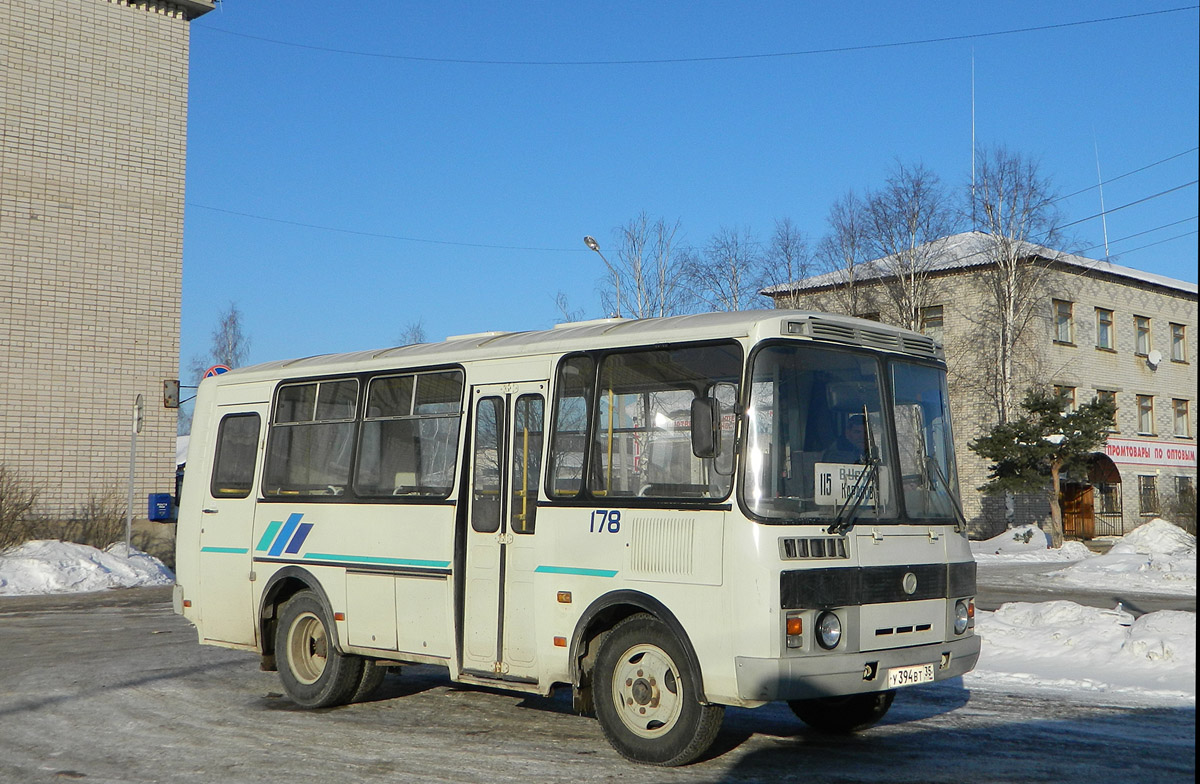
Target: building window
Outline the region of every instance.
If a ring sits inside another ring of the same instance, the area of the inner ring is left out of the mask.
[[[1138,434],[1154,434],[1153,396],[1143,395],[1136,395],[1137,402]]]
[[[1159,506],[1156,482],[1156,476],[1152,475],[1142,475],[1138,477],[1139,497],[1140,514],[1143,516],[1152,516],[1159,514]]]
[[[1186,351],[1186,330],[1184,324],[1171,323],[1171,360],[1177,362],[1187,362]]]
[[[1175,489],[1177,504],[1182,505],[1194,506],[1196,502],[1193,477],[1189,476],[1175,476]]]
[[[1066,411],[1074,411],[1076,408],[1076,388],[1072,386],[1068,386],[1054,385],[1055,394],[1062,397],[1066,400]]]
[[[1190,437],[1189,409],[1189,402],[1185,399],[1173,399],[1173,434],[1178,437]]]
[[[1115,391],[1109,390],[1097,390],[1097,398],[1102,401],[1112,402],[1113,406],[1113,415],[1110,428],[1111,431],[1115,431],[1118,429],[1117,424],[1117,416],[1116,411],[1117,395]]]
[[[1114,314],[1112,310],[1100,308],[1096,308],[1097,335],[1096,342],[1097,349],[1114,350],[1113,333],[1113,322]]]
[[[943,327],[944,321],[943,306],[939,305],[922,308],[920,312],[920,331],[925,335],[929,337],[939,344],[944,342],[943,335]]]
[[[1061,300],[1053,300],[1055,327],[1055,343],[1073,344],[1073,320],[1072,315],[1073,303]]]
[[[854,314],[855,317],[867,320],[879,322],[881,321],[881,314],[877,311],[873,311],[871,312],[863,312]]]
[[[1148,355],[1151,349],[1151,321],[1149,317],[1139,316],[1134,316],[1135,324],[1135,353],[1142,356]]]

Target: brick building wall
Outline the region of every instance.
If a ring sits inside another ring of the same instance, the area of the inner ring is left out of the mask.
[[[1196,488],[1197,296],[1194,285],[1162,278],[1158,283],[1101,271],[1102,264],[1086,265],[1056,264],[1045,273],[1034,320],[1020,349],[1018,388],[1036,384],[1074,388],[1077,403],[1087,403],[1101,390],[1115,394],[1118,421],[1107,448],[1120,479],[1120,515],[1097,519],[1095,535],[1122,534],[1171,507],[1180,481]],[[986,496],[976,490],[987,481],[988,464],[966,446],[997,423],[996,404],[981,382],[988,361],[979,347],[980,320],[988,311],[980,266],[950,266],[930,276],[931,306],[940,309],[941,323],[935,328],[946,354],[963,507],[974,538],[987,538],[1003,531],[1007,525],[1049,520],[1049,504],[1044,495]],[[842,312],[845,303],[821,276],[807,289],[802,282],[790,290],[801,308]],[[859,284],[865,299],[857,315],[888,314],[880,283],[869,279]],[[1149,319],[1151,349],[1164,355],[1156,367],[1136,351],[1137,316]],[[1071,341],[1057,341],[1055,301],[1069,304]],[[1111,312],[1111,347],[1098,347],[1098,309]],[[1152,425],[1147,431],[1139,427],[1138,397],[1153,398]],[[1159,505],[1143,507],[1142,483],[1151,483],[1138,477],[1152,477]],[[1183,330],[1183,360],[1172,360],[1172,325]],[[1187,408],[1183,432],[1176,433],[1176,400]],[[1090,477],[1066,477],[1085,484]],[[1098,512],[1101,502],[1097,494],[1094,500]]]
[[[146,416],[138,447],[134,513],[143,514],[146,493],[173,491],[176,412],[162,406],[162,381],[178,374],[188,62],[188,21],[213,7],[211,3],[117,0],[4,0],[0,9],[0,464],[40,491],[40,513],[69,514],[92,497],[115,491],[123,498],[128,477],[131,407],[137,394],[144,395]]]

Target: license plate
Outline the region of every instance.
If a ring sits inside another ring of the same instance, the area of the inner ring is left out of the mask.
[[[892,668],[887,671],[887,680],[888,688],[895,688],[935,681],[935,669],[933,663],[904,667]]]

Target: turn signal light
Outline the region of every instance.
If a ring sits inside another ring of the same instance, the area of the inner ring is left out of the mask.
[[[803,628],[803,619],[800,617],[788,617],[786,623],[786,631],[789,636],[798,635],[802,634]]]
[[[344,612],[334,612],[334,621],[345,621],[346,617]]]
[[[555,647],[567,647],[567,641],[565,637],[559,636],[555,636],[553,639],[553,643]]]

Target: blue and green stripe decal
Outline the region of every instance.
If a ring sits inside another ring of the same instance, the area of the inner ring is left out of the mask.
[[[264,552],[271,557],[277,557],[284,553],[297,554],[313,527],[313,523],[300,523],[303,513],[293,513],[284,521],[271,521],[255,548],[255,552],[260,553]]]
[[[222,547],[206,546],[201,548],[201,553],[232,554],[245,554],[249,552],[249,548],[241,547]]]
[[[442,561],[400,558],[319,553],[307,553],[302,557],[306,559],[329,562],[387,566],[396,566],[441,569],[449,568],[451,561]]]
[[[536,573],[585,576],[611,578],[616,576],[617,570],[598,569],[560,566],[540,565],[535,570]]]

